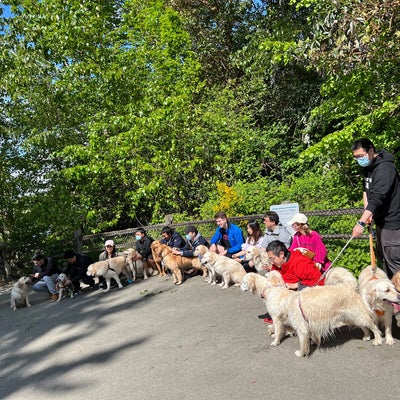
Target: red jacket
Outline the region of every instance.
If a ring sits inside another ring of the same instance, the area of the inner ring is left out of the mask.
[[[280,269],[275,266],[271,268],[280,272],[285,283],[298,283],[304,286],[313,286],[317,284],[322,286],[324,283],[324,279],[318,282],[321,276],[321,273],[316,266],[314,261],[307,257],[303,255],[298,251],[294,251],[290,253],[288,261],[283,264]]]

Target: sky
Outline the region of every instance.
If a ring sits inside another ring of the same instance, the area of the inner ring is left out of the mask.
[[[11,15],[10,6],[4,5],[2,4],[0,5],[3,11],[3,15],[2,16],[7,18]]]

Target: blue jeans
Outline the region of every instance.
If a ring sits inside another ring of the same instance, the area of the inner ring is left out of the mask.
[[[56,286],[56,280],[58,276],[58,274],[54,274],[50,276],[43,276],[42,279],[37,282],[33,285],[33,290],[39,292],[50,292],[51,294],[55,294],[57,293]]]

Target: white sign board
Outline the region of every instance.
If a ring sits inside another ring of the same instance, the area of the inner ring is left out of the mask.
[[[279,215],[280,223],[287,228],[292,235],[295,233],[291,226],[287,224],[295,214],[299,213],[299,204],[297,203],[289,203],[285,204],[273,205],[270,208],[271,211],[274,211]]]

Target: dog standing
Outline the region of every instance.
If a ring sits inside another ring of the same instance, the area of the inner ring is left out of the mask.
[[[58,297],[57,302],[59,302],[62,298],[64,293],[72,299],[73,297],[74,299],[74,293],[73,295],[74,288],[72,282],[67,276],[65,273],[60,273],[57,278],[56,283],[56,288],[58,292]]]
[[[26,307],[31,307],[28,296],[29,288],[28,283],[29,285],[32,281],[30,277],[21,277],[13,286],[11,292],[11,308],[14,312],[18,307],[28,306]]]
[[[132,248],[127,249],[123,252],[126,256],[126,261],[132,274],[132,280],[135,281],[137,275],[141,276],[145,279],[148,279],[149,276],[153,275],[154,271],[153,268],[148,265],[147,262],[140,259],[136,259],[136,250]]]
[[[109,291],[111,286],[111,280],[112,278],[116,281],[119,288],[123,287],[120,280],[119,276],[122,272],[126,276],[128,280],[132,279],[130,270],[127,264],[126,257],[124,256],[118,256],[103,261],[99,261],[89,265],[87,269],[87,276],[98,277],[102,276],[106,279],[107,289],[102,292],[105,293]]]

